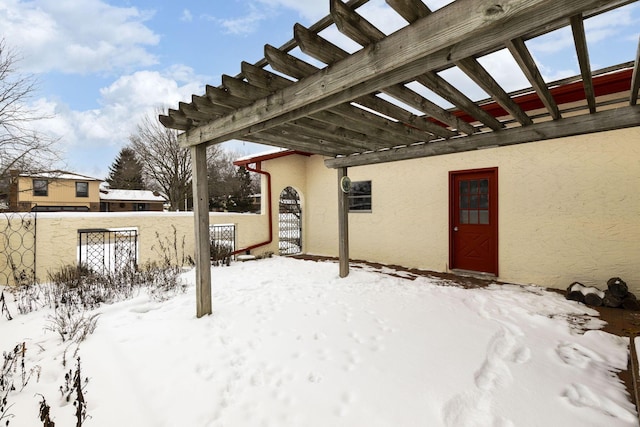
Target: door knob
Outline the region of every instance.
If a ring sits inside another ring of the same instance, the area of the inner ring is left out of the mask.
[[[456,225],[453,229],[454,232],[457,232],[458,231],[458,227]]]

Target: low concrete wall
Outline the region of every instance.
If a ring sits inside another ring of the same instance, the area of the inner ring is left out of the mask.
[[[50,271],[55,271],[66,265],[75,265],[78,260],[78,230],[93,229],[136,228],[138,233],[138,260],[140,264],[155,261],[161,261],[163,255],[159,249],[159,242],[174,242],[174,227],[180,255],[183,239],[184,241],[184,255],[194,256],[194,218],[192,212],[128,212],[126,213],[42,213],[37,215],[36,245],[36,276],[39,281],[45,281]],[[267,240],[269,235],[267,215],[258,214],[210,213],[210,224],[236,224],[236,248],[240,249]],[[258,255],[268,251],[277,253],[277,240],[269,245],[254,249],[252,253]]]

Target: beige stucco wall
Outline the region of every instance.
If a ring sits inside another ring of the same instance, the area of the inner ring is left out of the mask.
[[[308,157],[300,155],[293,155],[266,161],[261,164],[261,169],[271,175],[272,205],[273,237],[272,251],[277,254],[279,250],[278,246],[279,226],[279,221],[278,217],[279,211],[279,198],[281,193],[286,187],[290,186],[296,190],[300,197],[300,201],[304,214],[307,202],[305,195],[307,192],[307,177],[309,174],[307,171],[307,163]],[[266,179],[263,179],[261,185],[263,197],[262,198],[263,203],[261,211],[266,213],[268,209],[266,193],[267,185]],[[307,227],[305,227],[303,219],[302,234],[303,248],[307,238]]]
[[[177,240],[180,247],[184,236],[185,252],[193,258],[194,250],[194,220],[192,212],[177,213],[160,212],[156,213],[144,212],[130,212],[126,213],[39,213],[37,217],[37,238],[36,270],[39,281],[45,280],[49,271],[56,271],[62,266],[77,263],[78,230],[83,229],[110,228],[138,228],[139,262],[160,261],[158,240],[173,242],[173,226],[175,227]],[[268,239],[267,216],[258,214],[240,214],[210,213],[210,224],[236,224],[237,250]],[[252,250],[252,254],[260,254],[273,249],[269,246]]]
[[[640,127],[568,138],[406,161],[350,168],[348,173],[353,181],[372,180],[372,213],[350,213],[350,258],[442,271],[448,271],[449,247],[448,223],[449,171],[497,167],[499,183],[499,278],[506,281],[564,288],[574,281],[606,288],[606,280],[613,276],[621,276],[636,292],[640,291]],[[336,256],[338,251],[337,232],[337,173],[324,165],[322,156],[290,156],[264,163],[278,180],[280,186],[287,185],[286,177],[301,186],[304,203],[304,252],[312,254]],[[299,176],[300,162],[305,162],[306,180]]]

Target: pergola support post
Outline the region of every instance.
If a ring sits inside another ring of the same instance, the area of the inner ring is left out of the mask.
[[[200,144],[191,147],[191,153],[193,169],[192,177],[193,181],[193,197],[195,242],[196,294],[197,318],[212,314],[211,277],[210,246],[208,192],[206,144]]]
[[[341,278],[348,276],[349,272],[349,244],[348,221],[349,202],[347,193],[342,190],[342,178],[347,176],[347,167],[337,168],[338,176],[338,215],[339,237],[339,274]]]

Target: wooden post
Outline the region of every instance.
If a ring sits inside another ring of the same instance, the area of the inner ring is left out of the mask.
[[[341,190],[341,182],[342,178],[347,176],[347,167],[337,168],[338,174],[338,214],[339,236],[339,260],[340,270],[339,274],[341,278],[348,276],[349,272],[349,246],[348,223],[348,216],[349,206],[348,193]]]
[[[191,147],[191,152],[193,172],[193,200],[195,227],[194,226],[195,238],[196,288],[196,294],[197,318],[212,314],[211,279],[210,244],[209,221],[208,187],[206,153],[206,144],[200,144]]]

